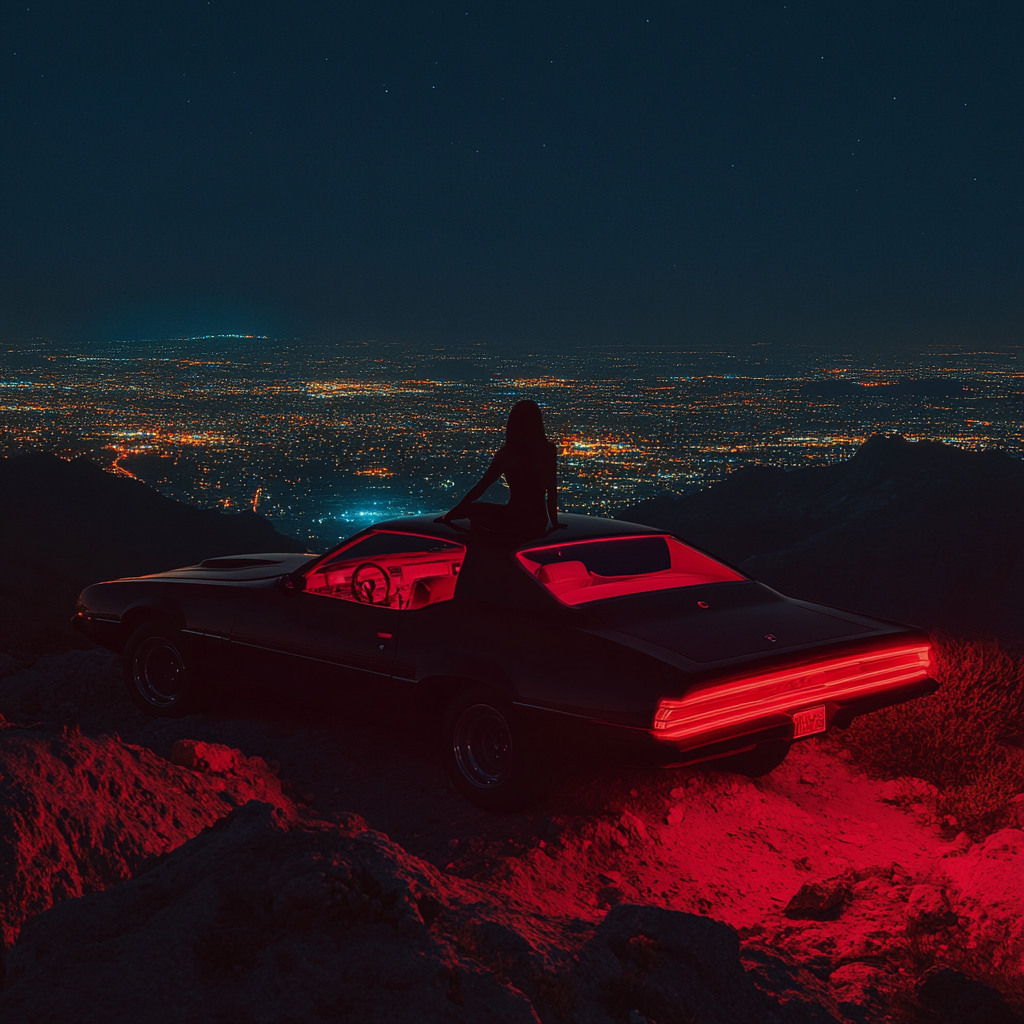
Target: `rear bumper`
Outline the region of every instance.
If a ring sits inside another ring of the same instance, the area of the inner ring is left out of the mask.
[[[790,714],[773,714],[746,723],[741,731],[726,729],[705,733],[694,743],[678,743],[651,738],[648,744],[657,763],[665,765],[693,763],[727,755],[773,740],[794,741],[794,720]],[[826,731],[813,734],[820,736],[834,728],[846,729],[857,716],[934,693],[940,684],[930,677],[867,696],[845,701],[825,701]]]
[[[839,651],[784,665],[766,665],[744,673],[699,683],[678,698],[667,697],[660,700],[653,719],[654,738],[684,751],[724,739],[790,723],[799,712],[826,708],[826,727],[842,709],[847,722],[861,705],[865,710],[920,695],[930,676],[931,648],[927,640],[913,640],[895,645]]]
[[[554,751],[566,749],[584,749],[604,760],[649,767],[679,766],[712,760],[750,749],[762,743],[777,741],[791,742],[794,738],[794,720],[790,713],[776,713],[745,721],[741,727],[735,726],[706,730],[685,743],[657,738],[652,730],[635,728],[555,713],[520,705],[518,709],[530,722],[544,746]],[[940,684],[930,677],[865,696],[841,701],[826,701],[826,732],[834,728],[845,729],[857,716],[934,693]],[[796,706],[794,712],[806,709]]]

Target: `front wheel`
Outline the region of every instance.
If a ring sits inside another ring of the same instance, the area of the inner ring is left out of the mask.
[[[123,653],[124,682],[129,695],[137,707],[150,717],[181,717],[195,710],[195,673],[184,650],[180,631],[168,620],[151,620],[139,626],[130,637]]]
[[[454,785],[468,800],[489,811],[508,811],[523,806],[535,792],[537,778],[533,740],[509,705],[491,690],[480,689],[463,692],[448,706],[443,723],[443,754],[447,771]]]

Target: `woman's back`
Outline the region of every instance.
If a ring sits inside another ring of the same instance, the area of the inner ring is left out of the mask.
[[[544,510],[548,489],[553,487],[556,475],[556,450],[553,443],[545,443],[527,448],[523,446],[504,445],[498,454],[498,462],[510,490],[509,504],[523,510]]]

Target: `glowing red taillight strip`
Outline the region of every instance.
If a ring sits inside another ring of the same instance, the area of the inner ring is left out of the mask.
[[[790,713],[808,705],[868,695],[929,677],[930,645],[925,644],[839,659],[787,671],[738,678],[703,689],[678,700],[661,700],[653,724],[655,738],[674,741],[692,738],[774,714]]]

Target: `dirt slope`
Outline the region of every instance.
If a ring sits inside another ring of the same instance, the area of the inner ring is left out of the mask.
[[[381,938],[380,955],[442,1019],[484,1019],[431,992],[439,971],[465,971],[506,1008],[511,1021],[524,1007],[544,1020],[591,1019],[596,1004],[610,1020],[666,1023],[666,1008],[689,983],[691,994],[743,977],[798,1019],[966,1021],[979,1005],[979,1022],[1013,1018],[990,989],[973,990],[965,976],[935,971],[950,966],[1020,997],[1022,831],[1011,827],[977,843],[936,818],[934,789],[918,781],[876,782],[860,774],[827,742],[805,741],[773,775],[759,782],[703,769],[570,773],[531,811],[497,818],[466,805],[448,786],[429,745],[366,722],[273,707],[232,706],[177,721],[146,721],[121,694],[116,660],[99,650],[42,659],[33,670],[0,680],[0,711],[18,722],[17,737],[33,719],[54,730],[70,717],[95,736],[114,730],[143,753],[106,738],[97,747],[142,765],[151,757],[170,757],[181,739],[226,744],[276,764],[308,807],[289,837],[264,840],[329,855],[354,811],[387,836],[398,873],[427,880],[431,897],[448,908],[428,930],[437,946],[415,946],[393,916],[360,922]],[[133,942],[154,943],[165,923],[143,895],[157,879],[183,920],[206,921],[202,891],[182,880],[203,877],[208,868],[176,868],[189,849],[208,850],[218,832],[204,833],[154,868],[101,894],[68,901],[29,922],[10,957],[9,1007],[28,1006],[26,991],[62,990],[58,978],[89,974],[69,945],[48,965],[40,951],[64,934],[92,943],[144,980],[152,968],[132,959]],[[343,974],[363,962],[342,937],[325,953],[314,944],[315,926],[294,941],[262,931],[252,965],[239,967],[238,992],[267,983],[260,971],[270,970],[285,993],[310,971]],[[733,928],[742,941],[742,967],[727,956],[685,981],[690,946],[713,941],[658,910],[692,914],[714,928]],[[269,862],[253,875],[249,895],[289,883]],[[287,1019],[281,994],[266,997],[267,1020]],[[587,943],[605,943],[616,965],[613,984],[603,982],[612,961]],[[60,1019],[59,1002],[39,1003],[40,1019]],[[705,1012],[729,1019],[730,1008],[719,1000]],[[218,900],[230,903],[231,879],[226,873]],[[180,968],[201,963],[185,945]],[[141,914],[130,929],[95,923],[127,920]],[[341,986],[337,1008],[359,996]],[[103,899],[126,902],[108,916]],[[413,965],[431,964],[422,980]],[[196,853],[205,866],[219,859]]]
[[[76,726],[48,734],[0,723],[0,915],[0,936],[4,947],[12,945],[24,920],[56,903],[130,879],[161,855],[177,847],[238,806],[254,799],[270,802],[285,818],[294,818],[297,810],[265,763],[222,746],[184,741],[176,743],[171,764],[144,748],[129,745],[112,736],[87,737]]]
[[[18,944],[8,953],[6,984],[0,1002],[5,1021],[135,1022],[253,1020],[475,1021],[517,1024],[555,1018],[598,1024],[651,1011],[668,1024],[698,1017],[709,1024],[827,1024],[841,1021],[823,985],[779,957],[765,957],[766,971],[745,970],[736,934],[720,923],[650,907],[622,907],[606,917],[575,959],[549,943],[532,944],[538,930],[525,928],[482,886],[448,879],[353,816],[287,823],[276,809],[254,800],[181,847],[140,877],[78,900],[69,900],[29,921]]]

